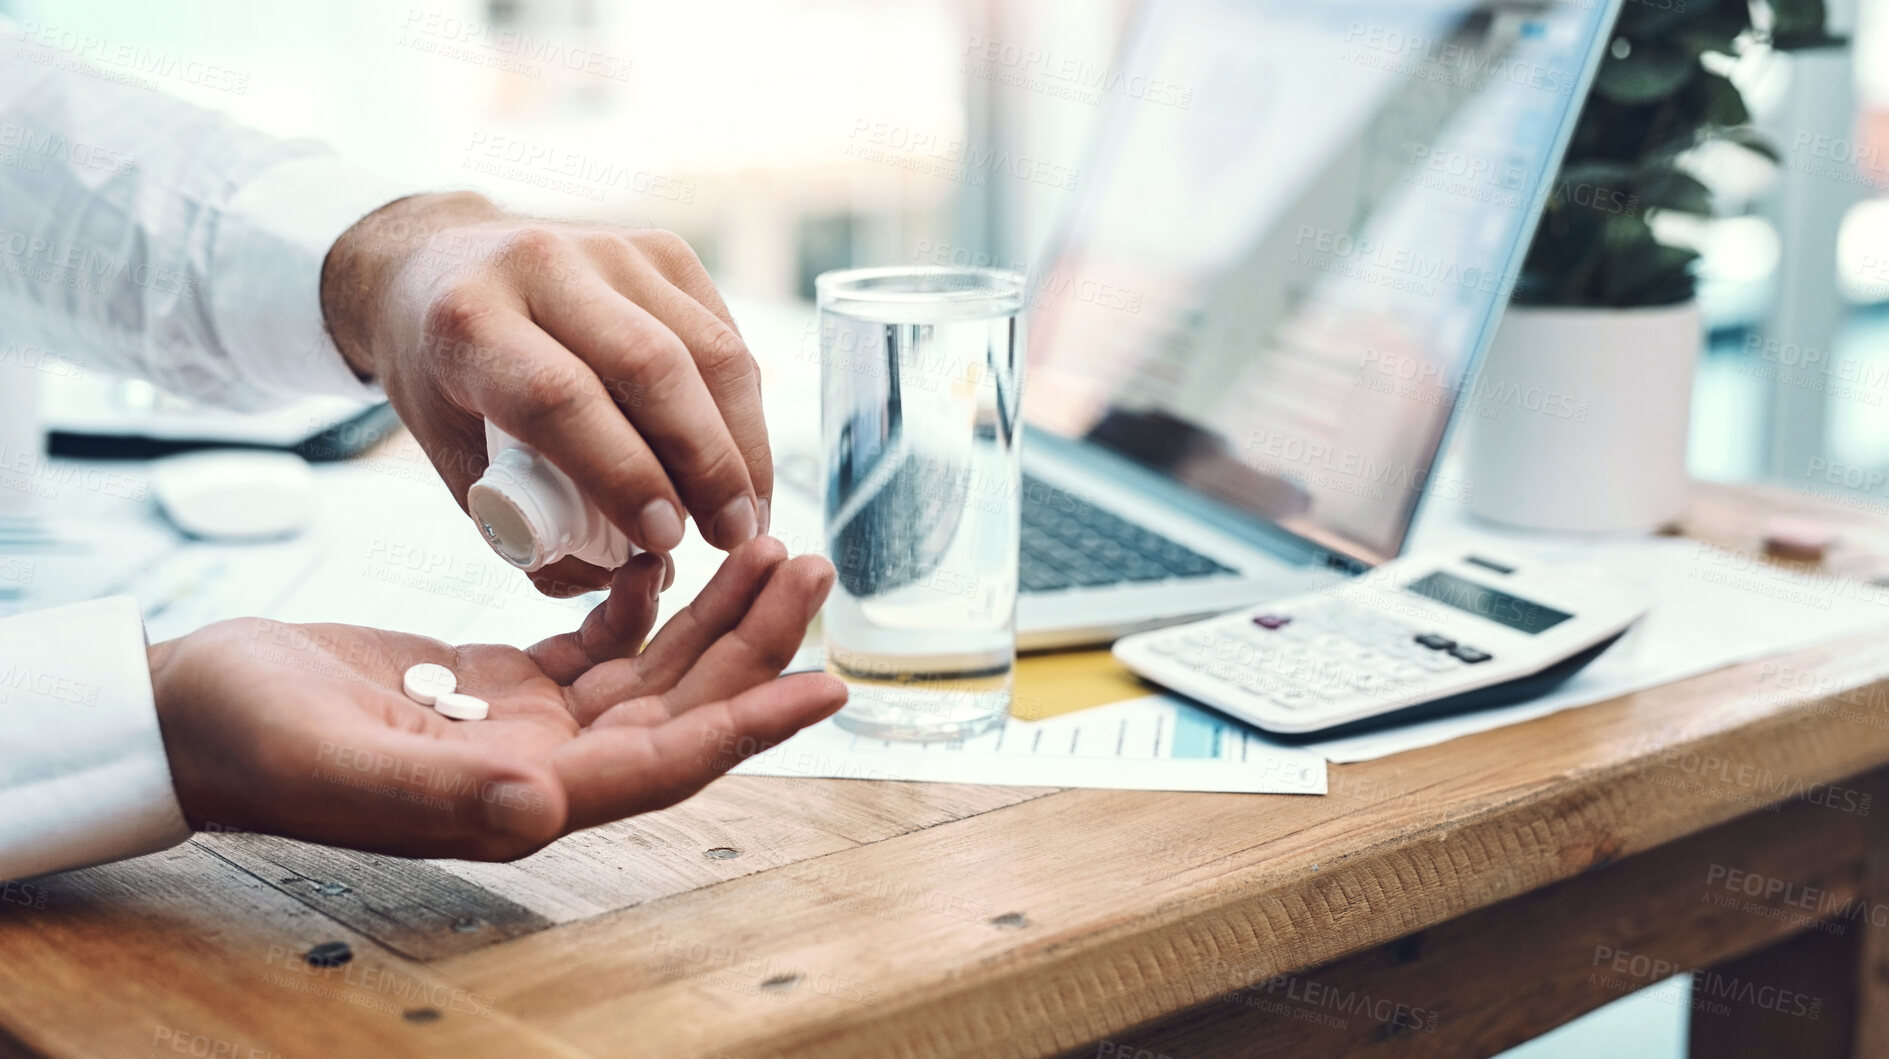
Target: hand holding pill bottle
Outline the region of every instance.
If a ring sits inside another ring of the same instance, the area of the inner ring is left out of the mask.
[[[322,268],[323,317],[349,368],[379,385],[453,494],[472,510],[488,540],[541,590],[556,596],[603,588],[629,555],[617,532],[645,550],[666,553],[679,546],[689,520],[707,544],[727,552],[767,531],[774,480],[757,365],[708,273],[684,240],[668,232],[513,216],[474,193],[410,195],[363,218],[336,241]]]

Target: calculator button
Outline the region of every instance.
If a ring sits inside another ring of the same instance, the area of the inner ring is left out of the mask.
[[[1439,634],[1430,633],[1416,636],[1414,642],[1432,650],[1441,651],[1450,650],[1456,646],[1455,642]]]
[[[1287,625],[1292,621],[1291,617],[1271,614],[1255,616],[1252,620],[1252,624],[1262,629],[1269,630],[1277,630]]]
[[[1492,655],[1467,646],[1459,645],[1452,649],[1449,653],[1454,657],[1465,663],[1474,664],[1490,660]]]

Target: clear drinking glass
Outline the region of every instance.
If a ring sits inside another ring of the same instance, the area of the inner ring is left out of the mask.
[[[968,738],[1001,724],[1009,712],[1015,656],[1015,616],[1018,582],[1023,278],[1016,273],[989,269],[875,268],[829,272],[816,279],[820,315],[826,538],[839,578],[823,616],[828,670],[848,683],[852,697],[836,721],[849,730],[877,738],[943,740]]]

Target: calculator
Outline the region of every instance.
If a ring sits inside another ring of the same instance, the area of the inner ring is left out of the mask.
[[[1112,652],[1136,674],[1278,735],[1322,738],[1532,698],[1560,684],[1614,644],[1648,609],[1645,596],[1587,567],[1575,571],[1478,554],[1449,553],[1412,556],[1389,562],[1345,583],[1197,622],[1124,637]]]

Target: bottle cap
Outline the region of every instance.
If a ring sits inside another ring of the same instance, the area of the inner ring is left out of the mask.
[[[467,508],[490,545],[504,560],[529,573],[570,556],[605,569],[616,570],[639,550],[583,496],[569,477],[540,455],[488,422],[487,431],[490,460],[484,474],[468,491]]]
[[[556,542],[552,538],[559,520],[552,516],[550,498],[543,496],[528,466],[521,468],[515,465],[518,461],[507,458],[517,450],[512,450],[493,460],[479,481],[468,492],[468,509],[491,546],[506,561],[526,571],[535,571],[554,558],[550,553]]]

